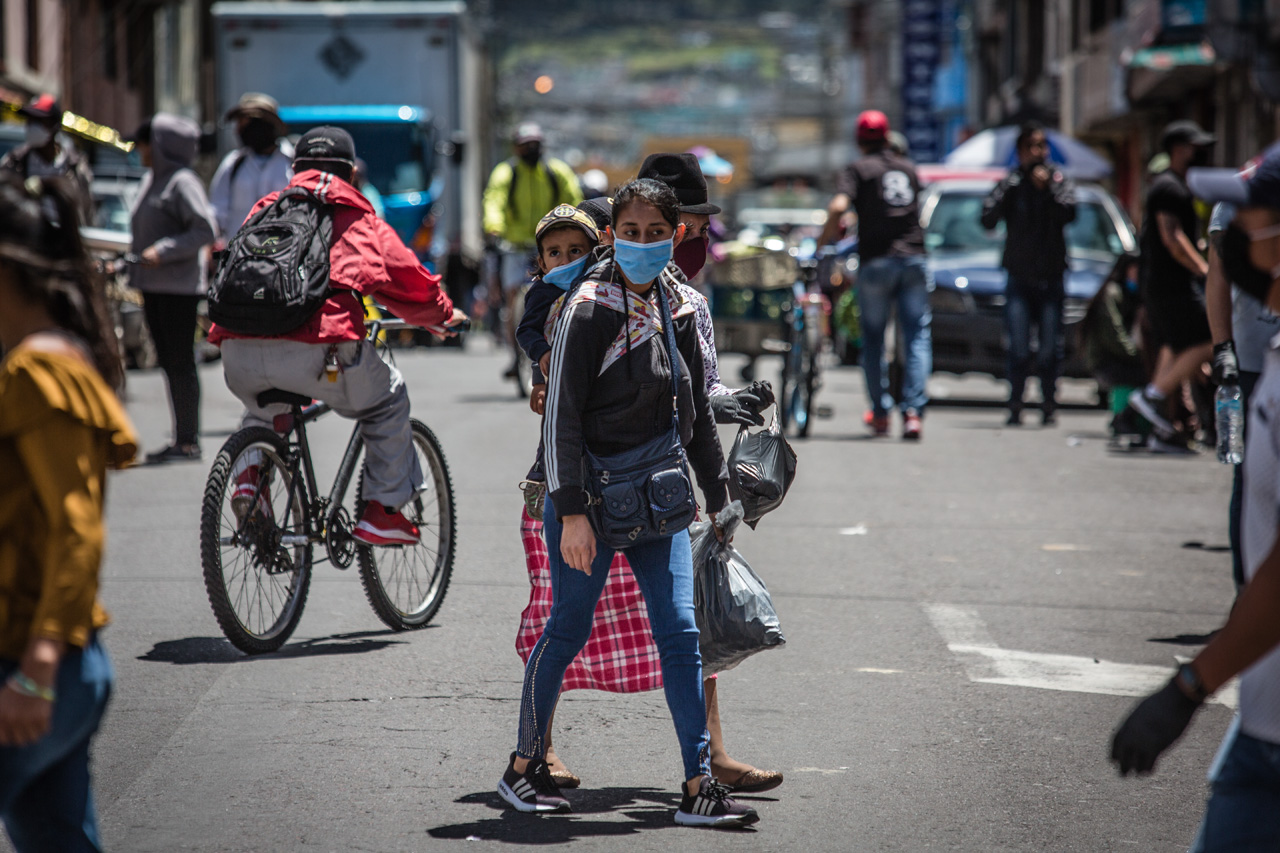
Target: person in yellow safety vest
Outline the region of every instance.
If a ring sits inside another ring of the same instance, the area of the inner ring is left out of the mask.
[[[505,337],[512,343],[513,361],[505,376],[513,379],[516,374],[514,328],[519,319],[513,316],[513,306],[520,287],[530,280],[534,254],[536,250],[535,227],[545,214],[559,204],[577,205],[584,199],[578,178],[571,168],[561,160],[543,156],[544,135],[538,124],[526,122],[518,125],[512,139],[515,156],[498,164],[492,171],[483,196],[483,224],[487,243],[497,252],[498,274],[506,310]]]

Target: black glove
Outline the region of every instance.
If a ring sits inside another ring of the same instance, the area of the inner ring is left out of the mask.
[[[749,395],[759,400],[760,404],[756,409],[757,413],[770,405],[775,403],[776,399],[770,383],[766,380],[758,380],[753,382],[746,388],[739,392],[739,396]]]
[[[1151,773],[1160,754],[1175,742],[1183,733],[1201,702],[1188,697],[1179,687],[1175,678],[1159,691],[1140,702],[1133,710],[1114,735],[1111,751],[1111,760],[1118,764],[1121,777],[1133,772],[1142,775]]]
[[[737,424],[749,426],[760,426],[764,424],[764,419],[752,408],[760,402],[753,396],[741,392],[736,394],[710,396],[710,402],[716,424]]]
[[[1239,385],[1239,367],[1233,341],[1229,340],[1213,346],[1212,374],[1213,382],[1217,385]]]

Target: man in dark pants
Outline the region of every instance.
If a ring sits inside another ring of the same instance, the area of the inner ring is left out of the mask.
[[[1055,423],[1056,391],[1060,358],[1064,292],[1063,277],[1068,265],[1064,227],[1076,217],[1073,187],[1063,174],[1048,164],[1049,148],[1045,129],[1039,124],[1029,123],[1022,126],[1017,141],[1019,167],[998,183],[985,201],[981,218],[982,227],[993,230],[1003,218],[1008,229],[1002,264],[1008,273],[1005,319],[1009,343],[1008,377],[1011,385],[1007,425],[1020,426],[1025,386],[1031,359],[1030,335],[1033,324],[1038,328],[1039,345],[1036,362],[1042,397],[1042,423],[1047,426]]]

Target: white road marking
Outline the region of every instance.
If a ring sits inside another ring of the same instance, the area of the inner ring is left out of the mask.
[[[863,524],[861,524],[856,526],[843,528],[839,531],[841,535],[866,535],[868,531],[867,527]]]
[[[1087,657],[1019,651],[1000,648],[991,637],[976,610],[943,604],[926,604],[925,609],[930,619],[952,652],[960,659],[970,680],[975,682],[1117,696],[1144,696],[1160,688],[1171,676],[1171,667],[1120,663]],[[1235,709],[1238,703],[1238,685],[1233,680],[1208,701]]]
[[[832,769],[813,767],[795,767],[792,772],[801,773],[807,772],[824,774],[828,775],[846,772],[850,768],[846,767],[840,767]]]

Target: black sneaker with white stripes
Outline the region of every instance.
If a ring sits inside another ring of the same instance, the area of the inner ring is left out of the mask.
[[[675,822],[682,825],[725,828],[746,826],[757,822],[760,818],[755,810],[737,802],[730,797],[730,789],[708,775],[702,781],[697,795],[690,795],[685,791],[679,808],[675,815]]]
[[[502,798],[517,810],[528,813],[557,812],[570,811],[569,801],[561,796],[545,761],[540,759],[531,759],[523,775],[514,769],[516,754],[513,752],[507,769],[498,785],[498,792]]]

